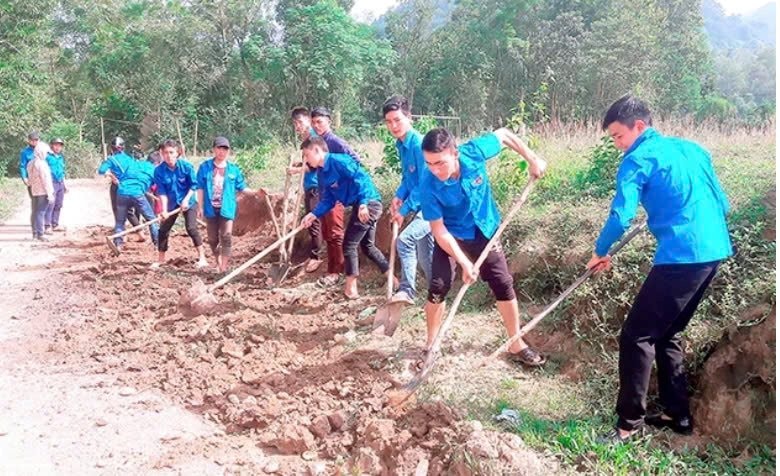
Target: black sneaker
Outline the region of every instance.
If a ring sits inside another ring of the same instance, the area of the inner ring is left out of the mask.
[[[685,417],[678,419],[666,419],[662,418],[663,413],[657,413],[659,414],[650,415],[645,417],[645,423],[654,427],[662,429],[667,427],[676,433],[683,435],[691,435],[693,432],[693,422],[691,417]]]

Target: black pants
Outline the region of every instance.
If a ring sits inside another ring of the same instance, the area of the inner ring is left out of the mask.
[[[323,242],[321,221],[319,219],[314,221],[308,229],[310,235],[311,241],[310,258],[317,259],[321,257]],[[304,201],[306,213],[310,212],[315,208],[319,201],[319,191],[316,186],[305,191],[305,199]]]
[[[489,252],[486,259],[481,266],[479,272],[481,279],[487,282],[497,301],[510,301],[517,298],[513,287],[513,280],[501,247],[498,245]],[[432,259],[431,276],[428,293],[428,301],[435,304],[443,302],[451,287],[457,263],[435,242]],[[456,240],[463,251],[474,263],[487,245],[489,241],[478,228],[474,240]]]
[[[110,186],[110,197],[113,214],[116,222],[118,215],[117,201],[118,185],[112,183]],[[140,224],[140,219],[141,213],[135,206],[131,206],[128,210],[127,215],[127,219],[133,227]]]
[[[215,208],[215,217],[206,218],[207,226],[207,238],[214,257],[221,256],[230,257],[232,253],[232,234],[233,220],[226,219],[220,215],[221,208]]]
[[[668,416],[677,419],[690,417],[687,382],[683,361],[683,351],[678,334],[683,331],[695,312],[707,288],[717,272],[719,261],[709,263],[660,265],[653,267],[637,295],[620,334],[619,367],[620,386],[617,403],[618,427],[625,430],[632,430],[640,427],[646,412],[646,397],[653,360],[656,360],[660,402]]]
[[[197,211],[194,207],[187,210],[173,215],[162,221],[160,225],[158,251],[165,252],[168,250],[168,243],[170,231],[176,222],[179,215],[184,214],[185,222],[185,228],[192,241],[194,246],[198,247],[202,245],[202,239],[199,233],[197,219]]]
[[[366,256],[375,263],[382,273],[388,272],[389,266],[388,261],[379,249],[375,246],[376,224],[383,211],[382,203],[378,201],[372,201],[367,204],[369,215],[369,220],[365,223],[360,222],[358,218],[359,205],[355,204],[352,208],[350,220],[345,232],[343,247],[345,262],[345,274],[348,276],[355,276],[359,275],[359,262],[357,249],[359,245]]]

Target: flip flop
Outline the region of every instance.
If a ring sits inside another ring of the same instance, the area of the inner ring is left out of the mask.
[[[508,357],[511,362],[518,363],[527,367],[542,367],[546,362],[546,358],[538,352],[530,347],[528,347],[517,353],[508,353]]]

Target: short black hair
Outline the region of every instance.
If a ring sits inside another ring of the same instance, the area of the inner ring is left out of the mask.
[[[652,126],[652,117],[649,108],[645,102],[631,94],[626,94],[612,104],[605,114],[602,124],[602,129],[606,130],[610,124],[617,122],[627,127],[632,128],[637,120],[643,120],[648,126]]]
[[[311,110],[311,118],[322,117],[326,117],[331,118],[331,112],[328,108],[320,106],[321,107],[316,107]]]
[[[434,128],[427,133],[423,138],[421,147],[423,151],[434,153],[438,153],[448,149],[456,147],[456,142],[454,136],[445,128]]]
[[[400,110],[404,114],[409,117],[411,117],[411,111],[408,100],[406,97],[399,95],[393,95],[385,101],[382,110],[383,117],[387,115],[390,112]]]
[[[319,147],[326,152],[330,152],[329,151],[326,141],[322,138],[318,136],[310,136],[303,141],[301,145],[301,150],[309,149],[316,146]]]
[[[297,117],[302,116],[310,117],[310,113],[309,109],[305,107],[300,106],[292,109],[291,113],[291,117],[292,119],[296,119]]]
[[[177,141],[173,139],[167,139],[165,140],[164,140],[159,148],[160,149],[171,147],[178,149],[179,145]]]

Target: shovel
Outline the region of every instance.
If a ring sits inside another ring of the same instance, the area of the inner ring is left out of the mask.
[[[388,392],[388,405],[395,407],[400,405],[413,395],[416,391],[427,378],[434,366],[442,342],[466,293],[472,283],[463,283],[446,317],[443,321],[428,353],[420,373],[401,389]],[[533,188],[536,180],[532,178],[524,188],[520,196],[514,204],[474,264],[474,268],[477,272],[492,249],[499,241],[501,235],[511,221],[519,211]]]
[[[151,225],[157,223],[163,219],[162,215],[150,220],[146,221],[136,226],[127,229],[122,232],[107,236],[105,238],[107,244],[115,257],[120,255],[120,251],[113,240],[117,238],[121,237],[142,229]],[[179,207],[168,213],[168,216],[172,216],[181,211],[181,207]]]
[[[497,357],[498,355],[507,351],[513,343],[532,330],[538,323],[558,306],[563,301],[594,274],[594,269],[588,269],[580,276],[553,301],[544,309],[519,330],[519,332],[509,339],[489,356],[480,363],[479,367],[481,367]],[[608,256],[614,256],[629,242],[644,229],[646,222],[643,222],[632,229],[609,251]]]
[[[197,280],[186,293],[182,294],[178,303],[178,307],[181,313],[188,317],[193,317],[211,311],[216,305],[218,301],[213,294],[213,291],[223,286],[267,255],[282,245],[289,239],[304,228],[304,224],[299,226],[273,243],[222,278],[210,286],[206,286],[201,280]]]
[[[374,333],[379,333],[383,332],[386,336],[392,336],[397,326],[400,319],[401,311],[405,303],[400,301],[392,302],[394,269],[396,250],[396,243],[399,232],[399,226],[394,219],[392,225],[392,236],[391,240],[389,264],[390,266],[388,274],[386,297],[386,302],[376,313],[373,323]]]

